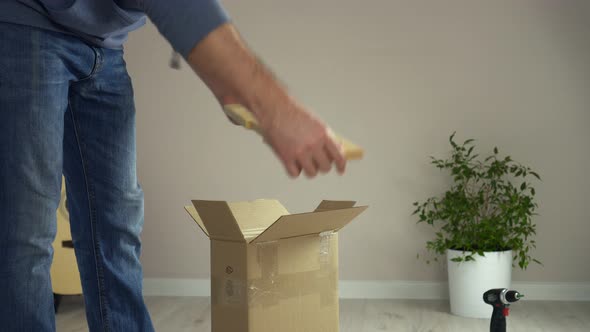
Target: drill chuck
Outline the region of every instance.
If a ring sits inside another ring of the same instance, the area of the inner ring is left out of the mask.
[[[490,327],[490,332],[506,332],[506,318],[509,314],[509,308],[510,304],[516,302],[525,296],[517,291],[502,288],[492,289],[485,292],[483,296],[483,301],[493,307],[492,317]]]

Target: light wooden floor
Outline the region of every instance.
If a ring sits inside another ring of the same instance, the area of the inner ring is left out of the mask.
[[[448,301],[430,300],[426,301],[410,300],[341,300],[341,332],[381,332],[385,331],[436,332],[489,332],[489,321],[485,319],[469,319],[448,315]],[[538,331],[563,332],[590,332],[590,302],[558,302],[522,301],[513,306],[508,320],[507,332],[534,332]],[[210,332],[209,307],[209,299],[194,297],[148,297],[146,301],[157,331],[170,332]],[[66,297],[63,301],[56,319],[58,332],[88,331],[81,297]]]

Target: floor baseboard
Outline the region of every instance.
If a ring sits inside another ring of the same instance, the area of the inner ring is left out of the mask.
[[[447,282],[396,281],[358,281],[342,280],[340,284],[340,298],[346,298],[357,299],[361,298],[366,299],[444,299],[448,298]],[[513,282],[513,288],[526,295],[526,300],[561,301],[590,301],[590,283],[539,282]],[[149,296],[210,296],[210,283],[208,279],[181,279],[149,278],[144,280],[144,295]]]

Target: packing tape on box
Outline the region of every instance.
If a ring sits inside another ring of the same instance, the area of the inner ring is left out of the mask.
[[[211,294],[211,300],[213,305],[244,305],[247,294],[246,282],[240,279],[231,277],[213,277],[212,284],[213,288]]]
[[[336,278],[335,282],[337,285],[338,281],[337,273],[331,267],[332,255],[334,254],[331,249],[332,243],[334,239],[335,231],[327,231],[319,234],[320,238],[320,243],[319,262],[320,266],[319,275],[316,277],[321,279],[326,278]],[[337,294],[331,294],[336,291],[337,287],[335,287],[330,290],[325,290],[325,293],[320,292],[320,299],[322,307],[325,306],[329,306],[333,305],[334,299],[337,298]]]
[[[212,303],[226,305],[244,305],[248,300],[248,305],[253,307],[260,306],[266,308],[279,305],[281,301],[315,294],[319,295],[321,308],[335,305],[337,300],[337,287],[325,287],[325,280],[332,284],[337,284],[337,269],[330,264],[332,252],[331,247],[335,232],[324,232],[319,235],[319,250],[318,255],[319,269],[308,271],[292,273],[279,273],[278,255],[279,241],[270,241],[257,244],[257,258],[261,271],[261,278],[252,279],[247,282],[235,277],[226,276],[213,278],[213,284],[217,289],[212,289]]]
[[[266,307],[278,304],[280,297],[280,293],[279,286],[284,284],[279,284],[282,280],[284,276],[279,276],[278,251],[278,241],[271,241],[267,242],[263,242],[256,245],[257,251],[257,260],[261,269],[261,278],[250,280],[248,284],[248,298],[250,304],[260,304]]]
[[[334,231],[329,231],[327,232],[323,232],[319,234],[320,238],[320,250],[319,254],[320,270],[327,268],[329,264],[331,257],[331,242],[333,238]]]
[[[336,279],[337,275],[335,270],[330,273],[321,272],[319,269],[314,271],[310,271],[279,275],[273,282],[282,286],[268,289],[268,281],[261,279],[250,280],[248,283],[248,297],[249,305],[253,307],[261,306],[265,308],[280,305],[281,301],[317,294],[320,300],[320,307],[332,306],[336,304],[337,296],[337,289],[334,287],[325,287],[325,283],[320,281],[330,278]],[[305,285],[305,287],[300,286]]]
[[[333,238],[334,231],[326,232],[320,234],[319,239],[320,240],[318,257],[319,263],[319,269],[310,271],[285,274],[280,274],[278,264],[278,242],[276,241],[261,243],[257,245],[257,258],[259,263],[262,268],[262,275],[260,279],[256,279],[248,281],[248,294],[249,304],[253,306],[259,305],[266,307],[278,305],[280,301],[293,298],[315,294],[320,294],[320,303],[321,307],[334,305],[337,298],[336,287],[323,287],[321,281],[334,279],[333,282],[337,283],[337,273],[330,265],[332,252],[331,249],[331,242]],[[301,285],[306,285],[306,287],[301,287]]]

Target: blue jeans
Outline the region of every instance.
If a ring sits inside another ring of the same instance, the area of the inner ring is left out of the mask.
[[[142,295],[142,270],[140,262],[140,234],[143,224],[143,194],[136,178],[135,113],[132,87],[123,58],[123,51],[93,47],[72,36],[24,26],[0,23],[0,331],[55,331],[52,288],[49,274],[53,252],[52,245],[56,232],[56,210],[60,198],[61,176],[65,175],[72,236],[81,277],[88,323],[90,331],[154,331]]]

